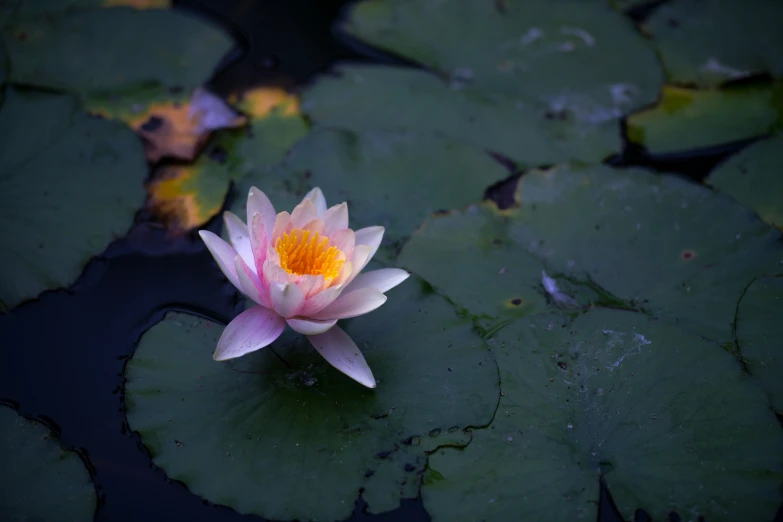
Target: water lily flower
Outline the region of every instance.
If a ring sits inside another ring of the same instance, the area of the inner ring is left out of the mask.
[[[362,315],[378,308],[386,301],[385,292],[403,282],[411,274],[398,268],[387,268],[361,273],[380,245],[384,232],[384,227],[372,226],[354,231],[348,228],[348,210],[346,202],[328,208],[322,191],[318,188],[311,190],[290,214],[284,211],[277,214],[271,202],[263,192],[254,187],[249,190],[247,205],[247,225],[232,212],[224,212],[224,219],[230,245],[212,232],[201,230],[199,234],[224,274],[234,286],[257,304],[232,320],[221,335],[213,358],[218,361],[236,358],[267,346],[280,336],[286,324],[299,333],[306,335],[316,350],[335,368],[367,387],[375,388],[376,381],[360,350],[348,335],[336,324],[338,320]]]

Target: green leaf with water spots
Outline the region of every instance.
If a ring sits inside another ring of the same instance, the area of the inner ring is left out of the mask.
[[[338,77],[322,77],[305,96],[302,108],[318,123],[358,130],[375,129],[408,130],[446,135],[505,155],[520,163],[535,165],[572,159],[599,160],[619,151],[618,118],[655,100],[663,78],[652,46],[639,35],[631,22],[605,3],[566,0],[544,1],[463,2],[458,0],[395,1],[369,0],[354,5],[342,29],[367,43],[423,64],[429,71],[377,66],[344,66],[337,69]]]
[[[782,499],[779,485],[783,475],[783,439],[775,415],[769,410],[763,393],[730,354],[670,323],[658,322],[640,313],[614,310],[593,310],[566,325],[562,317],[536,316],[515,322],[496,333],[490,343],[498,361],[503,392],[495,419],[490,427],[473,431],[473,440],[466,449],[442,448],[431,455],[422,491],[424,504],[434,521],[513,520],[522,514],[529,520],[596,520],[599,477],[603,477],[624,520],[630,520],[638,507],[646,510],[654,520],[666,520],[673,510],[685,521],[702,516],[713,522],[772,519]]]
[[[741,203],[755,210],[764,221],[783,229],[783,135],[776,136],[756,143],[739,153],[731,157],[715,169],[706,180],[706,183],[731,196]]]
[[[362,351],[377,380],[377,389],[366,389],[328,365],[303,336],[289,332],[267,348],[222,364],[211,360],[222,326],[188,314],[172,313],[145,333],[126,370],[126,399],[130,427],[140,434],[154,461],[172,479],[184,482],[192,492],[210,501],[232,507],[242,513],[255,513],[273,519],[338,520],[349,516],[361,489],[372,513],[394,509],[402,498],[416,498],[427,452],[446,444],[465,446],[471,437],[463,428],[489,423],[498,400],[497,369],[494,359],[466,317],[460,317],[445,300],[431,292],[423,281],[413,278],[391,291],[384,306],[368,315],[344,322],[343,327]]]
[[[0,512],[5,520],[35,521],[44,520],[66,520],[70,522],[92,521],[97,505],[97,496],[88,472],[77,453],[62,450],[55,434],[41,423],[21,417],[8,407],[0,406]]]
[[[602,305],[646,311],[720,343],[732,342],[732,324],[737,303],[745,287],[754,277],[779,271],[783,265],[783,248],[780,231],[760,221],[753,213],[729,198],[675,176],[655,175],[641,169],[615,170],[605,166],[581,167],[562,165],[549,170],[533,171],[523,176],[519,188],[520,208],[506,212],[466,210],[450,216],[430,218],[403,248],[397,264],[421,275],[473,314],[487,314],[500,322],[503,303],[513,295],[538,307],[542,301],[541,268],[557,279],[583,306]],[[478,294],[488,295],[488,302],[479,302]]]
[[[671,0],[658,7],[645,23],[659,50],[669,81],[685,85],[716,86],[726,82],[760,74],[768,74],[776,78],[783,77],[783,56],[779,51],[783,46],[783,34],[780,30],[780,22],[783,18],[783,4],[777,0],[746,0],[740,3],[733,0]]]
[[[88,260],[103,251],[113,239],[122,235],[130,228],[136,211],[144,204],[143,183],[147,173],[142,145],[135,134],[123,124],[89,116],[80,109],[73,96],[21,91],[7,87],[0,117],[0,132],[4,141],[0,157],[0,264],[3,268],[0,278],[0,306],[11,308],[48,290],[70,285],[75,282]]]

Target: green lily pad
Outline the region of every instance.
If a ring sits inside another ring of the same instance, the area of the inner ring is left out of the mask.
[[[627,135],[630,142],[643,146],[652,154],[673,154],[720,145],[765,135],[776,129],[783,127],[783,81],[773,84],[731,87],[718,90],[695,90],[668,86],[663,89],[661,99],[657,105],[629,116],[627,122]]]
[[[8,58],[6,48],[1,38],[0,41],[0,89],[2,89],[2,85],[6,82],[8,75]],[[0,91],[0,103],[2,100],[2,94]]]
[[[783,413],[783,351],[780,341],[783,336],[783,326],[779,320],[783,315],[783,276],[779,275],[775,277],[760,277],[752,282],[742,297],[737,310],[737,339],[741,356],[749,371],[761,381],[769,395],[773,408],[780,413]]]
[[[653,48],[636,31],[631,22],[604,3],[563,0],[555,2],[541,0],[521,2],[397,1],[372,0],[356,3],[342,29],[368,43],[419,62],[433,72],[387,67],[340,67],[339,78],[322,78],[305,96],[304,109],[316,122],[355,130],[380,129],[434,132],[501,153],[521,163],[535,165],[572,159],[601,160],[620,150],[617,121],[622,115],[654,101],[663,78]]]
[[[779,51],[783,46],[783,34],[779,29],[783,14],[783,4],[776,0],[750,0],[742,2],[731,0],[673,0],[660,5],[645,24],[654,37],[670,81],[680,84],[708,86],[715,86],[725,82],[764,73],[777,77],[783,76],[783,56]]]
[[[497,368],[493,358],[467,318],[460,317],[444,299],[428,290],[426,284],[414,278],[389,293],[389,301],[376,312],[346,322],[344,329],[360,347],[379,384],[373,391],[345,377],[322,359],[305,338],[289,331],[269,347],[223,364],[211,360],[222,326],[188,314],[172,313],[142,336],[137,351],[126,367],[126,400],[130,427],[139,432],[153,459],[172,479],[183,481],[191,491],[215,503],[227,505],[242,513],[255,513],[272,519],[333,520],[348,518],[361,491],[372,513],[394,509],[402,498],[416,498],[427,452],[446,444],[463,446],[469,441],[468,426],[487,425],[498,401]]]
[[[755,210],[764,221],[783,229],[783,135],[779,135],[752,145],[738,154],[731,157],[715,169],[706,180],[706,183],[731,196],[741,203]]]
[[[5,142],[0,157],[0,262],[3,269],[0,278],[0,307],[12,308],[46,290],[70,285],[77,279],[88,260],[105,249],[114,238],[124,234],[132,224],[135,212],[144,202],[143,181],[147,172],[142,145],[133,132],[122,124],[91,117],[81,111],[73,96],[26,92],[7,87],[0,115],[0,132]]]
[[[247,187],[254,184],[266,191],[279,211],[292,209],[311,187],[321,187],[330,205],[348,201],[351,225],[356,228],[378,225],[386,227],[384,243],[388,249],[380,255],[388,261],[394,256],[394,251],[415,229],[428,214],[445,208],[460,207],[482,198],[486,187],[508,176],[508,171],[482,150],[433,136],[373,131],[360,133],[331,129],[317,129],[294,146],[282,166],[269,177],[248,176],[233,209],[239,216],[245,216]],[[248,146],[243,159],[246,165],[254,165],[256,155],[265,153],[259,148],[253,150]]]
[[[522,165],[530,166],[551,163],[570,158],[599,161],[620,148],[621,142],[615,119],[604,119],[597,106],[594,115],[597,119],[581,130],[572,128],[581,122],[569,123],[570,116],[541,107],[537,108],[500,95],[492,95],[469,88],[453,89],[435,75],[419,70],[391,67],[343,65],[336,70],[338,77],[322,77],[303,97],[303,109],[316,123],[361,132],[384,130],[395,132],[416,132],[425,135],[434,134],[500,153]],[[589,134],[596,125],[605,131]]]
[[[515,224],[507,219],[512,213],[508,211],[500,213],[490,202],[471,206],[464,210],[433,216],[425,220],[402,250],[398,259],[398,264],[417,273],[472,315],[482,319],[480,325],[487,330],[500,322],[523,316],[546,307],[546,298],[540,286],[541,271],[546,267],[541,261],[526,250],[525,246],[515,242],[512,235]]]
[[[11,60],[11,81],[41,87],[74,91],[80,93],[107,91],[152,84],[189,90],[203,84],[211,75],[215,66],[234,44],[231,38],[220,29],[181,11],[152,9],[140,10],[124,7],[72,11],[57,16],[8,21],[1,31]]]
[[[0,512],[5,520],[45,520],[92,521],[97,505],[97,497],[91,479],[80,458],[76,453],[62,449],[55,435],[41,423],[23,418],[9,408],[0,406]]]
[[[613,310],[593,310],[566,325],[555,316],[519,320],[501,330],[491,342],[499,364],[503,394],[491,427],[474,431],[471,445],[460,451],[444,448],[431,455],[422,491],[424,505],[434,520],[513,520],[523,514],[529,520],[596,520],[599,476],[603,476],[624,521],[631,519],[636,508],[643,508],[656,520],[667,520],[669,511],[677,511],[683,519],[693,520],[702,515],[709,521],[772,520],[782,499],[779,486],[783,473],[783,439],[776,419],[759,388],[743,372],[733,357],[710,343],[671,324],[652,321],[643,314]]]
[[[596,304],[640,310],[668,320],[719,343],[733,344],[732,324],[737,304],[746,286],[756,276],[780,271],[783,261],[780,231],[758,220],[751,211],[724,196],[674,176],[656,175],[640,169],[615,170],[605,166],[581,167],[562,165],[546,171],[533,171],[523,176],[519,188],[521,208],[492,215],[472,210],[427,220],[401,251],[397,264],[416,272],[470,312],[503,318],[497,311],[513,292],[523,303],[537,304],[542,300],[541,266],[552,276],[572,286],[564,289],[584,305]],[[491,302],[474,304],[473,297],[484,291]],[[507,275],[511,277],[502,296],[496,288]]]

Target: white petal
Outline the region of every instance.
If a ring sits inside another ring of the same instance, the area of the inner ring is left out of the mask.
[[[352,282],[347,286],[343,293],[344,295],[356,290],[367,287],[375,288],[384,293],[398,285],[409,277],[410,273],[404,270],[396,268],[386,268],[360,274],[354,278]]]
[[[271,235],[275,224],[276,214],[274,207],[266,195],[256,187],[252,187],[249,191],[247,203],[247,224],[252,223],[252,217],[257,212],[263,216],[263,222],[265,226],[267,238]]]
[[[289,318],[297,315],[304,301],[304,296],[302,290],[294,283],[287,283],[281,284],[278,283],[269,285],[270,301],[275,311],[284,318]]]
[[[321,320],[342,319],[354,317],[365,314],[379,307],[386,301],[387,297],[376,288],[363,288],[354,291],[348,294],[343,293],[329,305],[319,312],[308,316],[312,319]]]
[[[213,360],[220,361],[238,357],[262,348],[270,344],[279,337],[285,327],[285,320],[277,315],[274,311],[260,306],[257,306],[243,312],[232,320],[225,329],[218,342],[216,350],[213,356]]]
[[[356,245],[368,245],[376,249],[378,248],[382,241],[385,230],[383,226],[373,226],[360,229],[355,231],[355,239]]]
[[[257,271],[253,256],[250,239],[248,232],[248,227],[241,220],[238,216],[229,211],[225,211],[223,215],[227,233],[230,241],[232,245],[237,252],[243,259],[248,266],[255,272]]]
[[[326,210],[327,207],[325,198],[320,188],[316,187],[309,192],[305,195],[304,199],[308,199],[312,200],[314,204],[318,214],[318,216],[322,216]]]
[[[307,299],[302,308],[299,314],[305,317],[309,317],[313,314],[320,311],[331,303],[339,296],[343,289],[342,285],[334,285],[318,293]]]
[[[238,278],[235,267],[234,258],[238,255],[236,251],[232,246],[210,231],[200,230],[199,234],[202,239],[221,270],[228,279],[235,287],[241,291],[241,285]]]
[[[325,234],[330,235],[336,230],[348,228],[348,220],[349,222],[347,204],[346,202],[333,206],[325,211],[322,217],[325,225]]]
[[[355,247],[351,264],[352,271],[343,282],[346,286],[352,282],[361,272],[361,271],[369,262],[377,250],[377,247],[373,247],[369,245],[359,245]]]
[[[316,321],[300,318],[291,318],[286,320],[288,324],[295,332],[305,335],[315,335],[323,333],[330,329],[336,324],[337,320],[323,321]]]
[[[241,256],[237,255],[235,259],[235,266],[240,285],[240,290],[248,297],[258,304],[267,308],[271,308],[271,306],[265,290],[262,286],[256,274],[252,272]]]
[[[309,336],[308,338],[314,347],[326,360],[330,364],[338,370],[368,388],[376,388],[376,381],[367,363],[359,349],[349,336],[338,326],[334,326],[326,332],[318,335]]]
[[[304,199],[300,204],[295,207],[291,214],[291,223],[294,228],[302,228],[309,223],[315,220],[319,219],[317,210],[312,200],[308,199]]]

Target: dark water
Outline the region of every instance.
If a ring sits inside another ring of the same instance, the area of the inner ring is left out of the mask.
[[[255,516],[242,516],[228,508],[208,504],[153,466],[139,437],[128,429],[123,402],[123,369],[141,334],[171,309],[186,309],[226,323],[242,307],[237,296],[195,234],[172,241],[165,232],[140,216],[128,237],[115,242],[102,256],[93,260],[72,289],[49,292],[0,317],[0,336],[4,347],[0,354],[0,400],[18,409],[21,414],[42,420],[60,435],[63,446],[80,452],[87,464],[99,494],[97,521],[181,520],[212,521],[263,520]],[[192,10],[220,22],[242,43],[241,48],[223,63],[211,84],[220,93],[262,83],[293,87],[302,86],[336,62],[342,60],[405,63],[381,53],[372,53],[334,36],[331,27],[346,2],[334,0],[189,0],[177,2],[177,8]],[[743,145],[690,158],[664,159],[661,166],[635,150],[609,161],[617,165],[643,164],[675,170],[698,180],[726,154]],[[429,521],[421,500],[405,501],[397,511],[377,516],[366,515],[359,499],[352,520],[395,521]],[[603,486],[598,519],[603,522],[622,521]],[[488,190],[488,197],[508,203],[513,187],[507,182]],[[207,227],[216,232],[220,224],[216,218]],[[648,520],[642,512],[636,520]]]

